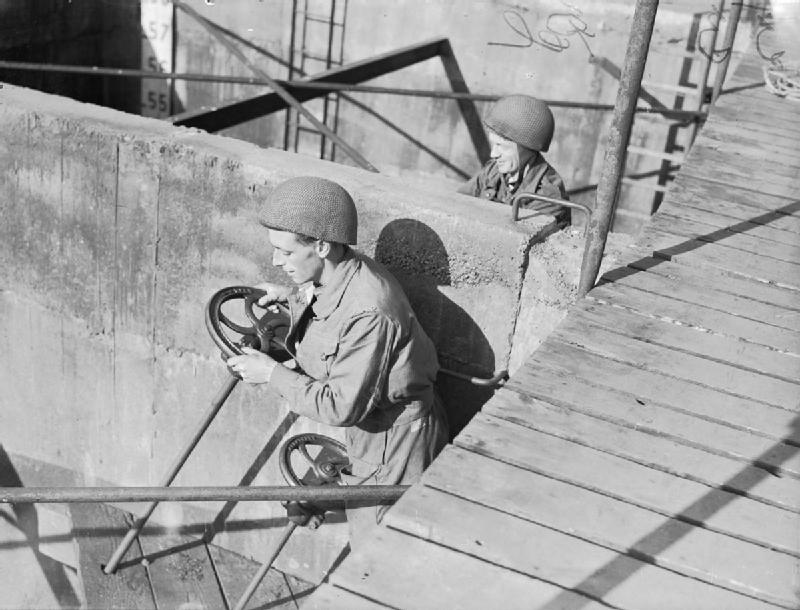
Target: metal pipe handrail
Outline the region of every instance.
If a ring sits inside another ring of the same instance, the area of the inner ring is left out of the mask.
[[[584,204],[545,196],[537,193],[521,192],[515,195],[512,199],[512,221],[519,221],[519,202],[523,199],[531,199],[566,207],[573,209],[579,209],[585,213],[587,217],[587,225],[592,215],[592,211],[590,207]]]
[[[200,501],[267,501],[319,503],[353,501],[377,501],[394,502],[410,487],[406,485],[363,485],[359,486],[258,486],[244,487],[236,486],[136,487],[0,487],[0,504],[7,503],[17,504],[21,503],[148,502],[175,501],[187,502]]]
[[[329,81],[317,82],[276,79],[269,81],[255,77],[237,76],[219,76],[196,73],[156,72],[141,70],[87,66],[47,64],[28,62],[0,61],[0,70],[38,71],[77,74],[92,76],[108,76],[159,79],[169,79],[204,82],[240,84],[269,87],[271,81],[287,89],[307,89],[333,92],[344,91],[447,99],[495,102],[502,96],[492,94],[466,93],[441,90],[416,89],[362,85]],[[708,114],[702,111],[647,107],[639,107],[634,110],[638,113],[649,114],[660,114],[670,118],[681,119],[704,119]],[[613,111],[613,104],[609,104],[563,100],[542,100],[552,107],[605,111]]]
[[[578,297],[583,299],[593,286],[599,272],[608,234],[614,214],[622,176],[624,172],[627,148],[636,107],[658,7],[658,0],[637,0],[627,47],[604,157],[602,172],[598,184],[595,207],[587,229],[578,288]]]

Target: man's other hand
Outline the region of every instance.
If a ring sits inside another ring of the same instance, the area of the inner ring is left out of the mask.
[[[273,370],[278,363],[268,355],[248,347],[242,347],[243,355],[233,356],[226,361],[227,366],[244,381],[251,384],[260,384],[269,382]]]

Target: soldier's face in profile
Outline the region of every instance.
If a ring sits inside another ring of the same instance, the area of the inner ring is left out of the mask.
[[[498,170],[502,173],[506,174],[516,172],[520,167],[520,160],[519,147],[516,142],[507,139],[490,130],[488,134],[491,147],[491,158],[496,159]]]
[[[269,239],[273,249],[272,261],[274,266],[281,268],[296,284],[302,284],[310,281],[318,284],[324,266],[323,257],[320,250],[321,243],[317,241],[308,243],[301,240],[294,233],[269,229]]]

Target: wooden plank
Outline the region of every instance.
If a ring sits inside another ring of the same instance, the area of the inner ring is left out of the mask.
[[[208,544],[207,550],[214,567],[226,604],[205,606],[209,608],[233,607],[238,601],[257,572],[260,566],[258,562],[251,560],[213,544]],[[270,569],[254,593],[246,607],[251,609],[260,608],[269,608],[273,610],[294,610],[298,607],[293,594],[292,584],[302,582],[287,576],[275,569]],[[305,584],[303,592],[311,588],[310,584]]]
[[[760,547],[683,522],[550,477],[538,474],[535,468],[520,467],[503,461],[482,457],[479,453],[449,446],[423,475],[423,482],[429,486],[517,516],[549,528],[576,536],[618,552],[636,556],[654,564],[700,580],[763,598],[760,584],[782,578],[761,561],[782,555],[780,563],[791,556],[768,552]],[[729,508],[730,504],[714,501],[720,491],[712,489],[694,499],[692,506],[704,506],[709,518]],[[780,600],[785,606],[785,594],[781,591]],[[795,576],[787,574],[789,584]]]
[[[133,609],[156,609],[146,569],[140,564],[141,552],[138,541],[132,545],[116,573],[112,575],[105,575],[102,571],[102,566],[111,556],[132,523],[132,517],[123,511],[101,503],[75,503],[70,505],[74,535],[78,547],[79,559],[79,574],[83,585],[88,608],[102,608],[126,610]]]
[[[343,589],[327,584],[321,584],[314,592],[302,605],[303,610],[327,610],[331,609],[352,610],[375,610],[389,607],[384,605],[349,592]]]
[[[790,182],[797,180],[797,174],[800,167],[800,158],[795,158],[789,155],[771,154],[762,147],[733,147],[729,145],[699,138],[693,145],[687,161],[700,169],[714,171],[720,164],[727,169],[755,175],[762,175],[786,179]]]
[[[678,234],[691,234],[700,235],[720,230],[742,234],[763,240],[767,240],[795,246],[800,238],[796,233],[788,230],[775,228],[769,225],[755,223],[747,221],[742,221],[714,212],[710,212],[687,205],[681,205],[673,202],[667,208],[661,209],[652,219],[653,223],[666,231],[666,226],[671,227]]]
[[[645,400],[631,393],[597,385],[569,374],[557,365],[542,361],[533,363],[536,373],[536,385],[511,383],[507,386],[509,391],[532,399],[541,400],[551,405],[682,444],[751,464],[777,474],[784,468],[796,470],[798,445],[779,437],[769,436],[719,420],[651,400]],[[749,417],[756,417],[762,409],[756,407]],[[791,430],[790,420],[782,429]]]
[[[472,610],[495,608],[501,599],[503,609],[527,610],[533,607],[543,607],[556,598],[566,606],[597,608],[602,606],[580,595],[446,548],[382,527],[373,529],[371,543],[352,553],[342,565],[331,574],[330,580],[336,586],[395,608],[406,608],[439,610],[444,607]]]
[[[735,274],[795,289],[800,289],[800,264],[788,262],[735,249],[727,246],[723,243],[713,243],[662,234],[647,227],[637,242],[640,251],[650,253],[683,264],[695,266],[709,266],[725,270]]]
[[[629,266],[610,270],[602,276],[602,282],[615,286],[626,286],[652,293],[654,300],[658,295],[681,301],[688,304],[726,313],[784,329],[796,334],[797,345],[800,345],[800,312],[792,312],[772,304],[720,290],[715,284],[710,286],[704,284],[690,283],[664,274],[650,273],[642,271],[633,272]],[[650,312],[641,312],[646,316]],[[800,304],[800,294],[797,302]],[[688,320],[680,319],[683,323]]]
[[[780,133],[770,133],[768,141],[764,141],[763,132],[754,125],[735,125],[719,120],[710,119],[706,121],[700,133],[703,141],[709,141],[718,142],[737,147],[744,146],[764,149],[768,154],[785,154],[793,157],[798,156],[798,149],[795,136],[786,132]]]
[[[779,478],[765,469],[754,467],[746,463],[700,450],[668,439],[662,439],[607,422],[597,422],[596,427],[615,437],[620,444],[615,453],[609,452],[605,441],[598,439],[595,443],[598,449],[559,439],[551,435],[534,435],[538,446],[527,449],[534,454],[546,449],[553,452],[552,457],[543,459],[540,472],[544,472],[549,459],[565,461],[561,469],[582,468],[577,456],[595,459],[598,469],[600,465],[624,479],[619,481],[608,481],[595,485],[577,478],[564,479],[639,505],[655,510],[657,504],[645,504],[641,498],[648,493],[650,488],[644,481],[659,481],[658,485],[668,485],[673,477],[728,491],[770,507],[797,514],[800,510],[797,479],[791,478]],[[479,414],[455,440],[456,445],[466,438],[476,438],[476,432],[488,416]],[[523,434],[515,429],[495,424],[490,426],[511,436]],[[796,455],[797,447],[791,447],[786,449],[792,456]],[[557,470],[548,470],[551,475]]]
[[[528,469],[637,505],[639,496],[652,489],[661,488],[672,478],[669,474],[662,480],[649,469],[631,462],[505,421],[479,414],[456,440],[457,444],[466,449]],[[737,564],[726,569],[720,565],[704,566],[714,570],[717,575],[725,574],[732,583],[745,583],[761,592],[762,599],[786,603],[795,599],[793,583],[787,577],[796,574],[797,558],[731,537],[734,542],[729,550],[742,546],[734,555]],[[742,567],[740,560],[745,557],[759,564],[763,562],[770,566],[768,572],[757,575]],[[786,579],[781,585],[774,582],[778,578]],[[729,502],[748,501],[734,497]],[[713,486],[705,491],[716,490]]]
[[[777,349],[794,354],[800,354],[796,333],[782,328],[721,311],[697,306],[687,306],[687,302],[660,295],[656,299],[652,293],[617,282],[594,287],[587,296],[593,300],[631,309],[644,314],[676,321],[715,332],[720,335],[744,339],[752,343]]]
[[[741,122],[761,124],[762,123],[766,126],[784,128],[788,131],[800,131],[800,124],[797,120],[796,109],[791,102],[767,92],[764,87],[753,87],[751,88],[743,88],[730,96],[721,96],[710,112],[717,120],[725,120],[737,123]]]
[[[776,176],[770,173],[759,175],[728,168],[721,164],[695,164],[688,162],[681,167],[681,174],[706,180],[709,182],[751,191],[756,196],[762,192],[767,194],[792,200],[796,198],[800,185],[799,179]]]
[[[602,326],[590,324],[583,320],[568,320],[561,324],[549,338],[561,342],[577,346],[605,357],[628,363],[647,370],[682,379],[730,394],[747,398],[800,413],[800,388],[797,384],[691,354],[668,347],[658,345],[627,336],[623,333],[613,332]],[[619,319],[620,327],[624,321],[621,315]]]
[[[764,127],[765,135],[773,132],[782,133],[795,133],[800,135],[800,124],[796,121],[782,119],[796,118],[796,109],[775,97],[770,98],[762,95],[754,96],[743,90],[736,99],[732,98],[725,103],[716,105],[711,113],[715,120],[733,122],[737,124],[749,124]],[[741,108],[744,102],[746,109]]]
[[[795,413],[748,400],[731,396],[715,390],[640,369],[628,364],[617,362],[568,345],[559,345],[557,349],[551,349],[549,342],[541,346],[512,377],[505,387],[551,401],[555,399],[562,400],[569,404],[582,404],[581,394],[595,398],[597,405],[615,414],[615,403],[626,404],[635,409],[649,405],[668,407],[675,411],[768,437],[774,440],[800,444],[800,423]],[[640,419],[640,425],[645,426],[656,419]],[[659,422],[665,426],[663,415],[659,415]]]
[[[779,221],[789,221],[793,223],[792,227],[795,231],[800,218],[800,201],[795,197],[789,200],[762,192],[756,193],[750,190],[737,188],[732,185],[713,182],[679,172],[671,186],[669,198],[681,203],[691,204],[697,207],[762,224],[762,216],[771,226],[779,226]],[[782,218],[776,215],[789,216],[794,218]]]
[[[670,515],[680,513],[698,494],[705,493],[707,487],[704,483],[678,476],[688,462],[683,449],[669,438],[646,431],[660,425],[658,419],[647,421],[642,427],[614,424],[600,417],[585,414],[569,406],[556,405],[512,390],[504,390],[496,395],[484,408],[482,413],[628,460],[654,468],[674,477],[663,477],[666,488],[648,488],[647,479],[643,479],[641,489],[636,489],[632,494],[621,498],[654,511]],[[795,534],[797,530],[797,513],[759,502],[737,502],[724,494],[721,499],[732,504],[730,510],[706,522],[703,513],[683,514],[686,520],[702,522],[704,527],[800,557],[800,540]],[[798,448],[785,446],[777,450],[796,457]],[[729,489],[719,489],[720,493],[737,495]],[[638,470],[639,474],[653,475],[648,471]],[[766,449],[764,455],[776,452],[771,449]]]
[[[727,142],[720,142],[709,138],[701,137],[696,140],[691,149],[696,159],[707,162],[713,159],[714,163],[721,162],[745,171],[751,169],[755,170],[766,164],[764,170],[770,173],[774,172],[782,176],[793,177],[795,172],[800,168],[800,147],[791,152],[780,150],[773,151],[766,146],[769,142],[755,142],[748,146],[732,146]],[[748,163],[753,163],[752,168],[748,168]]]
[[[772,323],[780,325],[784,316],[793,318],[800,309],[800,297],[796,291],[776,286],[748,278],[729,274],[723,270],[708,268],[698,268],[682,265],[654,257],[643,257],[629,263],[630,267],[636,270],[642,270],[655,275],[695,287],[702,287],[771,305],[784,310],[784,314],[776,314],[776,320]],[[615,272],[623,269],[619,267]]]
[[[658,604],[663,608],[680,608],[690,599],[700,606],[711,608],[749,607],[754,600],[674,573],[563,533],[554,531],[523,519],[425,486],[417,486],[405,494],[388,514],[386,520],[389,526],[466,554],[475,555],[492,563],[545,580],[602,601],[616,608],[637,610],[648,605],[642,600],[654,591],[658,591]]]
[[[192,538],[188,536],[160,532],[157,528],[149,527],[139,538],[142,552],[147,562],[147,569],[156,605],[160,608],[177,608],[184,604],[202,608],[223,608],[225,603],[217,581],[217,577],[204,543],[201,539]]]
[[[756,238],[745,234],[713,229],[709,232],[704,232],[705,226],[692,226],[687,222],[683,223],[684,232],[669,224],[668,219],[656,218],[642,233],[636,243],[653,250],[678,246],[697,240],[703,242],[737,250],[736,256],[761,260],[757,257],[771,258],[784,263],[800,265],[800,245],[793,243],[789,244]],[[741,251],[755,256],[741,255]],[[704,245],[695,248],[701,250]]]
[[[748,499],[739,494],[679,474],[696,458],[702,463],[702,455],[684,458],[680,455],[687,448],[662,440],[652,447],[653,437],[591,418],[578,416],[570,419],[578,425],[578,430],[564,429],[557,434],[540,431],[540,422],[534,419],[542,414],[551,421],[565,419],[544,408],[533,413],[528,409],[510,409],[507,417],[481,413],[455,440],[456,445],[485,454],[485,449],[475,449],[476,443],[503,443],[499,436],[506,434],[510,439],[535,443],[525,450],[536,465],[534,471],[670,517],[680,514],[683,520],[763,547],[797,556],[797,543],[786,541],[785,535],[797,530],[797,513]],[[717,504],[730,507],[723,514],[709,517],[706,511],[709,506],[693,507],[693,501],[712,490]],[[765,526],[765,520],[776,519]],[[770,476],[762,472],[756,476]]]
[[[796,384],[800,383],[800,357],[778,352],[769,348],[701,330],[693,327],[666,321],[641,313],[605,305],[586,299],[571,310],[565,323],[585,323],[600,326],[638,340],[726,363]]]

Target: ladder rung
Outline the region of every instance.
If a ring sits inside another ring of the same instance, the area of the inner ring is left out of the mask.
[[[629,153],[669,160],[680,165],[684,160],[684,155],[681,155],[664,152],[637,146],[628,146],[627,151]]]
[[[337,27],[343,27],[343,23],[335,21],[331,21],[329,18],[321,17],[311,14],[307,14],[305,18],[307,21],[311,21],[319,23],[323,23],[327,25],[331,25]]]
[[[312,133],[316,135],[322,136],[321,132],[314,128],[306,127],[301,125],[297,127],[297,130],[300,131],[308,133]]]
[[[333,58],[321,57],[311,53],[307,53],[304,49],[300,51],[304,58],[320,61],[325,63],[329,63],[333,64],[337,63]]]

